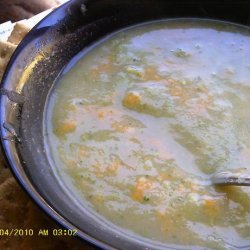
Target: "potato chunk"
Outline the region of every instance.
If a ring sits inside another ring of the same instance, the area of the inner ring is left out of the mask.
[[[131,89],[126,92],[124,97],[122,101],[123,106],[127,108],[138,112],[152,115],[156,117],[169,117],[174,115],[173,109],[174,105],[174,101],[168,92],[167,88],[162,83],[158,82],[148,82],[142,84],[138,87]]]
[[[125,96],[123,100],[123,105],[128,108],[131,109],[138,109],[140,107],[141,103],[141,99],[139,93],[131,91],[132,92],[128,92]]]

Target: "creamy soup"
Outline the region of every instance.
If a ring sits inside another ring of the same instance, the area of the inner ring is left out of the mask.
[[[215,249],[235,249],[250,246],[250,187],[216,187],[210,183],[211,175],[221,170],[242,171],[250,171],[250,33],[246,28],[205,20],[201,21],[200,20],[165,20],[142,24],[118,32],[104,39],[84,51],[67,66],[50,95],[46,125],[50,149],[57,171],[66,173],[73,185],[72,189],[91,207],[110,221],[141,236],[157,241],[184,246],[191,250],[193,246]],[[63,181],[67,184],[66,177]]]

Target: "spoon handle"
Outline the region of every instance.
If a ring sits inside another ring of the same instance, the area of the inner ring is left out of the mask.
[[[219,172],[212,177],[212,180],[213,184],[220,185],[227,185],[244,186],[250,186],[250,174],[235,173],[229,172]]]

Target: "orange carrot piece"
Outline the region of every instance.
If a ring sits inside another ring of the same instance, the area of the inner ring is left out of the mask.
[[[144,177],[140,177],[137,182],[134,191],[133,189],[132,197],[135,201],[139,201],[139,202],[143,201],[144,197],[145,191],[149,190],[153,188],[153,182],[150,180]]]
[[[60,123],[58,127],[55,129],[55,133],[59,136],[64,136],[64,135],[75,131],[77,124],[75,121],[65,121],[61,123]]]

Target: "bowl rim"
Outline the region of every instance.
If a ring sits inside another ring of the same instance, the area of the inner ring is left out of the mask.
[[[6,120],[5,118],[8,112],[5,107],[6,99],[8,98],[1,94],[0,95],[0,145],[1,151],[9,169],[17,182],[22,189],[39,209],[52,219],[57,225],[62,227],[67,230],[72,230],[76,228],[76,227],[64,218],[48,204],[35,188],[27,176],[24,175],[20,170],[22,167],[22,165],[18,158],[18,156],[12,152],[11,148],[13,141],[6,140],[8,133],[3,125]],[[15,64],[18,57],[26,46],[30,41],[37,30],[46,27],[51,27],[56,24],[60,22],[65,18],[65,14],[71,6],[78,2],[84,3],[86,0],[71,0],[66,2],[53,10],[35,25],[28,33],[25,37],[20,43],[15,50],[10,59],[4,72],[1,82],[1,89],[7,89],[11,88],[11,87],[7,80],[8,75],[12,68],[13,64]],[[81,231],[77,230],[76,234],[78,239],[85,241],[94,246],[104,249],[115,249],[109,245],[96,239],[85,233]]]

